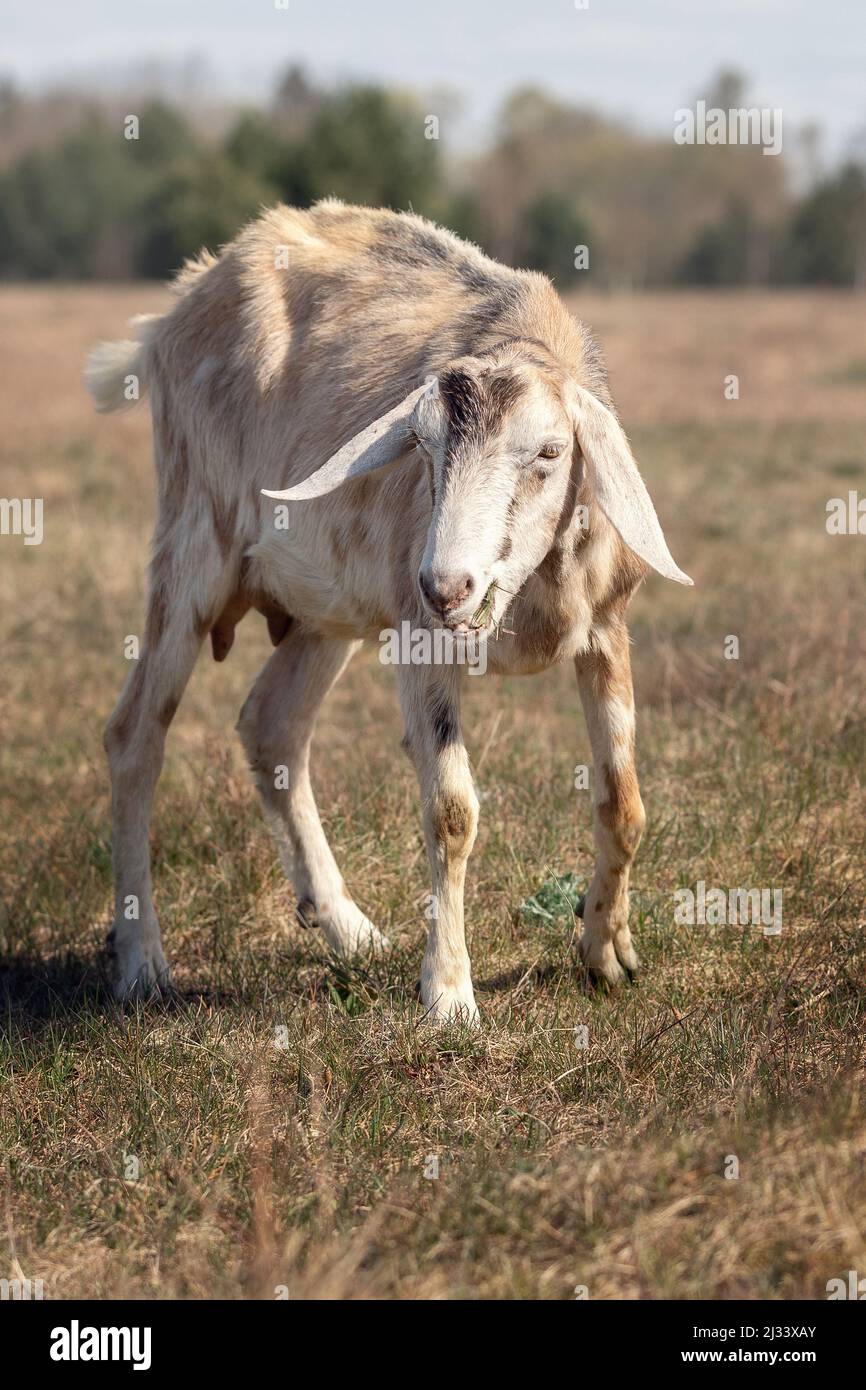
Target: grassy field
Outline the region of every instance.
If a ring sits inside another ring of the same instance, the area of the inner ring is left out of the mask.
[[[614,996],[591,988],[577,960],[573,919],[533,917],[520,907],[556,875],[591,871],[590,793],[573,789],[573,767],[591,760],[571,670],[525,681],[470,683],[466,730],[482,801],[481,831],[468,876],[467,919],[483,1032],[419,1030],[416,997],[428,886],[413,773],[397,747],[400,729],[390,674],[365,651],[330,698],[319,729],[314,777],[330,839],[354,896],[396,944],[385,964],[349,974],[329,960],[319,934],[299,928],[232,728],[245,692],[270,648],[260,619],[248,618],[224,667],[204,653],[170,736],[153,829],[156,894],[178,999],[123,1012],[106,997],[100,950],[109,919],[110,855],[102,730],[126,671],[123,637],[142,631],[144,570],[153,504],[147,416],[94,418],[79,384],[84,351],[94,338],[123,336],[126,316],[161,305],[158,289],[4,289],[0,295],[0,495],[45,498],[44,544],[0,536],[0,703],[2,707],[0,1086],[3,1224],[0,1276],[42,1278],[46,1297],[263,1297],[420,1298],[669,1298],[824,1298],[827,1280],[866,1267],[866,1123],[863,1119],[866,537],[827,535],[825,503],[864,483],[866,324],[863,300],[830,295],[582,298],[576,306],[602,336],[618,400],[677,559],[697,582],[689,592],[653,577],[632,604],[640,773],[649,824],[633,877],[634,932],[644,967],[639,983]],[[783,890],[783,930],[674,924],[674,890],[697,884]],[[739,400],[725,400],[724,379],[739,376]],[[725,659],[727,636],[739,637],[739,660]]]

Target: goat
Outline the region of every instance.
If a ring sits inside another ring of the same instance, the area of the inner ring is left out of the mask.
[[[205,252],[180,272],[170,313],[138,320],[135,341],[96,347],[86,377],[98,410],[121,409],[149,388],[159,497],[143,648],[105,731],[112,786],[115,922],[109,934],[116,996],[128,998],[170,985],[149,878],[149,821],[167,733],[205,635],[220,662],[231,648],[236,624],[252,608],[265,615],[275,649],[243,705],[238,728],[305,925],[319,925],[332,950],[346,956],[383,949],[388,943],[349,895],[323,831],[309,781],[309,751],[318,707],[361,643],[409,621],[413,630],[445,628],[457,641],[476,641],[491,672],[534,673],[573,659],[593,752],[597,863],[584,903],[580,949],[587,969],[613,986],[638,967],[628,925],[628,874],[645,822],[634,765],[634,710],[625,609],[650,568],[684,584],[693,582],[676,567],[610,398],[603,363],[589,330],[570,315],[544,275],[506,268],[449,232],[413,215],[354,207],[329,199],[302,211],[279,205],[252,222],[217,257]],[[443,661],[398,666],[406,748],[418,770],[433,897],[421,976],[421,1004],[430,1020],[478,1020],[464,930],[463,883],[478,824],[478,801],[461,732],[459,701],[465,667]]]

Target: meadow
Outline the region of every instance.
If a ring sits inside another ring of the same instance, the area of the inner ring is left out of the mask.
[[[863,297],[831,292],[579,296],[573,305],[602,339],[618,404],[677,560],[696,581],[693,591],[651,577],[631,606],[640,781],[649,823],[632,878],[633,931],[644,968],[636,983],[615,994],[594,987],[580,966],[567,884],[585,882],[592,866],[591,792],[575,788],[575,767],[592,761],[571,668],[524,680],[467,682],[466,731],[483,810],[467,884],[467,924],[483,1030],[420,1028],[416,993],[429,888],[413,772],[402,753],[392,675],[365,649],[327,701],[316,739],[313,778],[329,838],[353,895],[394,944],[386,961],[349,971],[330,958],[318,932],[300,928],[233,729],[245,693],[270,649],[263,621],[251,615],[221,667],[205,648],[172,730],[152,828],[156,898],[177,992],[172,1001],[120,1009],[107,992],[101,949],[111,910],[108,784],[100,737],[127,669],[123,638],[141,632],[153,492],[147,412],[98,419],[80,385],[84,354],[94,339],[125,336],[125,319],[166,302],[158,287],[6,287],[0,294],[0,496],[44,498],[44,543],[0,536],[0,1146],[3,1213],[0,1276],[42,1278],[46,1297],[92,1298],[825,1298],[827,1281],[866,1267],[866,1122],[863,1117],[866,839],[866,536],[827,534],[826,502],[865,489],[866,323]],[[697,884],[782,890],[783,930],[675,922],[674,894]]]

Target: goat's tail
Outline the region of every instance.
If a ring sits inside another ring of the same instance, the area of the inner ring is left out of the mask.
[[[96,410],[102,413],[130,409],[145,395],[147,388],[147,351],[152,333],[161,316],[157,315],[141,315],[131,320],[131,327],[139,333],[137,339],[99,343],[88,356],[85,371],[85,384],[94,401]]]

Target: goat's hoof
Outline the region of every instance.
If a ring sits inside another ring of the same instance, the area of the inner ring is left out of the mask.
[[[618,960],[631,980],[638,974],[640,967],[639,958],[630,937],[619,934],[614,939],[614,947]]]
[[[580,956],[588,972],[597,980],[613,989],[627,982],[628,976],[619,959],[612,940],[597,941],[589,936],[585,931],[579,942]]]
[[[318,927],[319,923],[315,905],[308,897],[298,902],[296,909],[296,920],[299,926],[306,929],[310,929]]]
[[[368,919],[364,918],[363,923],[351,932],[347,954],[352,958],[365,957],[371,955],[380,956],[391,950],[391,943],[389,938],[376,928]]]
[[[159,942],[143,945],[137,941],[118,942],[116,929],[111,931],[106,939],[106,945],[109,962],[112,994],[116,1001],[122,1003],[142,1001],[155,996],[169,997],[172,992],[170,971]]]
[[[347,960],[363,959],[372,955],[382,955],[390,949],[390,942],[360,910],[353,902],[337,915],[327,916],[320,910],[316,917],[316,923],[322,930],[329,944],[338,955]]]
[[[421,1001],[424,1012],[421,1022],[427,1026],[439,1027],[455,1023],[474,1029],[479,1029],[481,1025],[479,1012],[476,1005],[471,984],[458,988],[441,988],[422,986],[421,993]]]

